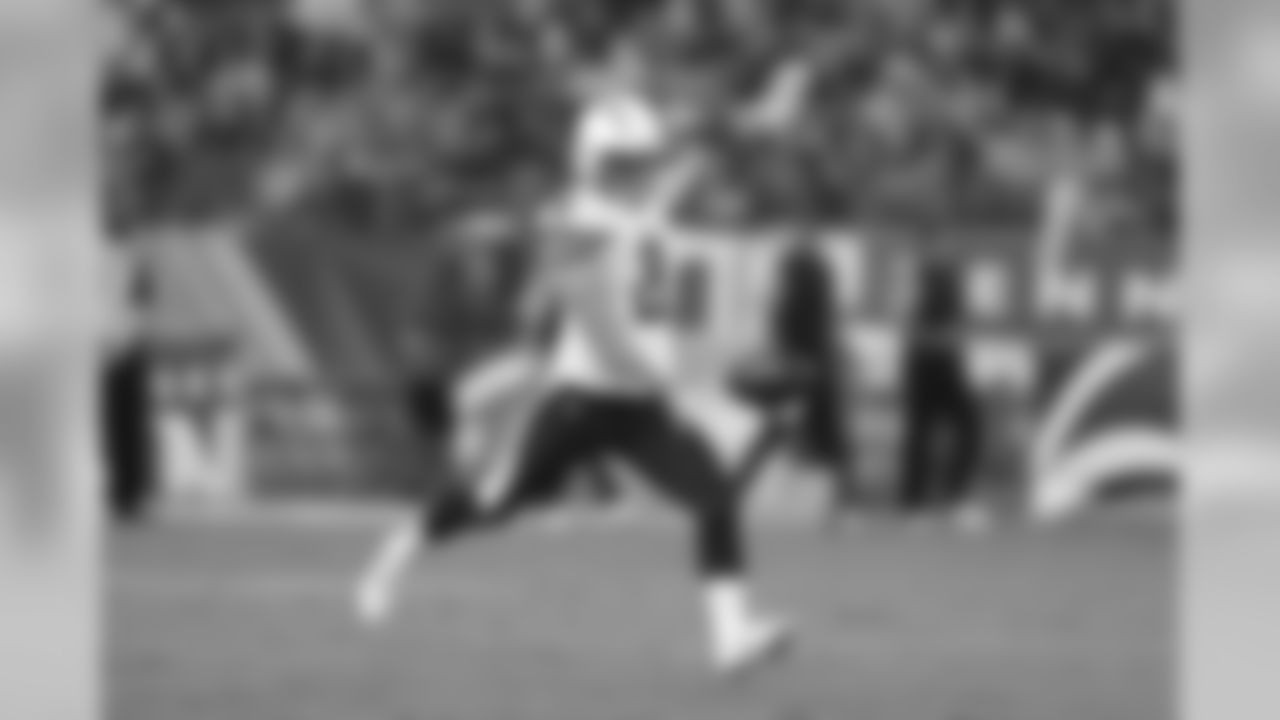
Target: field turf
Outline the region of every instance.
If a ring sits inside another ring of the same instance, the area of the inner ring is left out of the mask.
[[[800,518],[759,523],[753,532],[760,585],[766,596],[798,622],[799,642],[786,660],[738,683],[715,679],[701,665],[701,626],[685,563],[685,532],[669,521],[654,519],[561,532],[527,529],[427,560],[416,575],[402,613],[379,632],[360,627],[350,612],[350,587],[381,526],[376,516],[303,520],[260,513],[214,521],[172,521],[115,536],[109,566],[107,677],[111,720],[1171,720],[1175,714],[1175,551],[1171,521],[1156,514],[1104,513],[1055,530],[1007,527],[972,536],[949,526],[861,520],[833,535]]]

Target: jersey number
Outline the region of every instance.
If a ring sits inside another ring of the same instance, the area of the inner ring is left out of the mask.
[[[635,311],[639,320],[644,323],[674,328],[690,333],[705,328],[709,307],[709,279],[705,264],[693,260],[672,257],[655,244],[646,243],[641,252],[635,299]]]

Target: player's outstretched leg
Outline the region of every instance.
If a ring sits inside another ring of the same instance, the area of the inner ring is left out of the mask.
[[[517,515],[515,508],[507,503],[488,509],[483,508],[465,487],[451,485],[425,505],[422,511],[400,522],[390,529],[378,546],[357,588],[356,606],[358,615],[368,624],[378,624],[385,621],[393,610],[403,585],[419,556],[428,549],[441,549],[478,534],[482,530],[499,526]]]
[[[444,485],[423,507],[421,511],[392,527],[380,543],[357,589],[357,613],[366,623],[375,624],[385,621],[393,610],[402,586],[419,556],[428,549],[438,550],[509,524],[530,509],[541,504],[545,499],[529,481],[525,480],[523,485],[514,484],[511,494],[492,505],[484,505],[466,484],[455,482]]]
[[[761,611],[755,603],[749,588],[745,563],[745,553],[741,514],[734,503],[721,506],[698,509],[694,513],[699,575],[702,587],[711,661],[717,671],[729,675],[739,674],[779,655],[790,643],[790,630],[786,623]]]
[[[376,551],[357,588],[356,606],[359,617],[371,624],[382,622],[390,615],[404,583],[419,556],[428,548],[439,549],[508,525],[535,509],[555,501],[570,476],[569,471],[581,457],[589,456],[596,431],[578,421],[579,414],[574,398],[557,397],[548,401],[534,417],[528,434],[514,456],[510,482],[495,483],[500,492],[491,494],[478,491],[491,484],[453,478],[423,506],[423,513],[391,529]]]
[[[652,417],[626,439],[624,451],[649,479],[687,511],[694,526],[694,556],[704,606],[710,660],[716,672],[737,675],[781,654],[789,645],[791,634],[786,623],[761,611],[754,602],[749,589],[743,520],[744,496],[727,477],[710,447],[698,436],[669,417]]]
[[[378,545],[374,555],[357,586],[355,602],[358,616],[368,625],[383,623],[392,612],[406,578],[419,555],[429,546],[439,546],[458,538],[481,525],[482,516],[468,494],[462,487],[450,486],[425,505],[422,511],[394,525]]]

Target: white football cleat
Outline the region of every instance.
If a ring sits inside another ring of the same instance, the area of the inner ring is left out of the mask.
[[[743,625],[739,631],[723,639],[713,653],[713,666],[718,674],[728,677],[739,677],[782,657],[791,648],[793,632],[787,623],[777,619],[755,618]]]

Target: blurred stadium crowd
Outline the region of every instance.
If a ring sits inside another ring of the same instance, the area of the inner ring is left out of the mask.
[[[283,209],[318,213],[353,230],[436,227],[484,212],[536,205],[561,175],[569,116],[605,66],[640,65],[666,99],[705,121],[707,141],[722,168],[718,189],[735,193],[750,222],[850,221],[869,224],[939,220],[1004,225],[1026,222],[1045,174],[1071,162],[1106,190],[1098,212],[1119,223],[1169,224],[1175,67],[1174,3],[1161,0],[436,0],[113,0],[120,30],[105,89],[108,189],[117,230]]]

